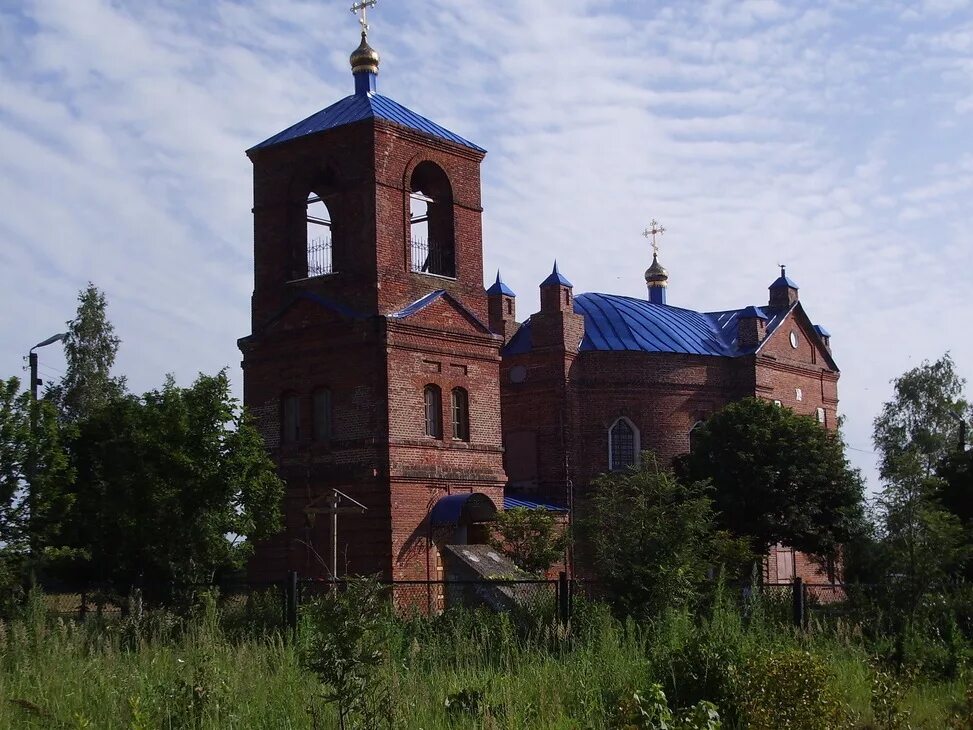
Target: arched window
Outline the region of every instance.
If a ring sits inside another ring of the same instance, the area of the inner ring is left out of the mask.
[[[331,391],[326,388],[319,388],[314,391],[312,398],[313,409],[312,414],[313,436],[314,440],[320,443],[330,441],[332,434],[332,414]]]
[[[698,420],[692,427],[689,432],[689,449],[690,453],[694,452],[698,441],[699,432],[705,423],[701,420]]]
[[[469,402],[468,393],[465,389],[457,387],[452,390],[452,408],[453,438],[463,441],[470,441],[469,409]]]
[[[332,246],[332,219],[328,208],[321,196],[312,192],[307,199],[307,213],[306,217],[307,225],[307,277],[314,277],[333,273]]]
[[[425,161],[419,164],[412,174],[410,182],[410,223],[411,265],[412,271],[455,278],[456,274],[452,189],[448,178],[443,170],[432,162]]]
[[[442,438],[442,406],[441,391],[439,387],[434,385],[427,385],[424,390],[425,435],[435,438]]]
[[[609,469],[614,470],[620,470],[637,464],[639,448],[639,434],[633,423],[626,418],[622,417],[615,421],[609,430]]]
[[[281,421],[281,438],[283,443],[290,444],[297,443],[300,439],[300,398],[295,394],[289,393],[282,396]]]

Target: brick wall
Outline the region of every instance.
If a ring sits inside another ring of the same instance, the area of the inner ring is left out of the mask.
[[[366,505],[366,513],[338,516],[339,572],[378,573],[386,577],[430,577],[427,514],[439,496],[465,490],[483,492],[501,505],[504,482],[499,413],[499,347],[503,340],[483,325],[489,315],[483,286],[479,165],[483,154],[374,120],[351,125],[251,153],[254,169],[255,284],[252,305],[252,334],[239,342],[244,355],[244,396],[287,484],[285,533],[260,545],[249,569],[255,579],[278,579],[288,570],[325,578],[331,559],[333,529],[330,515],[306,516],[305,509],[338,489]],[[449,211],[455,245],[455,278],[411,271],[410,191],[413,171],[423,162],[436,164],[449,179]],[[325,199],[331,218],[333,274],[306,278],[306,199],[311,191]],[[425,437],[422,392],[427,383],[440,385],[443,395],[443,439]],[[325,443],[312,439],[312,393],[321,386],[331,391],[332,437]],[[453,439],[450,393],[459,386],[469,393],[470,440]],[[300,438],[296,443],[282,443],[281,396],[295,395],[301,405]],[[440,299],[405,320],[386,316],[440,288],[454,299]]]

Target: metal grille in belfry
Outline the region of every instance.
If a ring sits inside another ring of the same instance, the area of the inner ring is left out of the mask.
[[[307,249],[307,277],[313,277],[332,273],[332,243],[330,237],[317,237],[308,240]]]
[[[436,241],[419,238],[412,238],[412,271],[433,274],[451,277],[455,276],[455,270],[452,252],[449,248],[439,245]]]

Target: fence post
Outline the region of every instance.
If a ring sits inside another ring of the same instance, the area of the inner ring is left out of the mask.
[[[794,625],[800,628],[804,626],[805,610],[805,599],[803,582],[801,577],[796,576],[793,585],[793,619]]]
[[[558,611],[558,619],[562,626],[567,626],[570,618],[570,592],[568,579],[566,571],[561,571],[558,578],[557,589]]]
[[[285,586],[286,616],[285,617],[287,625],[292,631],[295,638],[296,637],[298,618],[298,576],[296,571],[288,571]]]

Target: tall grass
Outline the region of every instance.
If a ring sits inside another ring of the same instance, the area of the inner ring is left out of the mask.
[[[717,703],[726,727],[891,727],[890,723],[940,730],[962,721],[970,676],[964,667],[951,680],[906,673],[895,675],[878,665],[855,627],[830,626],[825,630],[796,631],[774,617],[772,607],[756,604],[745,614],[720,599],[700,613],[671,612],[651,622],[619,621],[601,604],[579,604],[569,636],[548,620],[526,621],[483,611],[455,611],[435,618],[385,619],[379,623],[386,653],[373,683],[388,728],[608,728],[621,726],[624,705],[632,695],[658,682],[674,706],[685,707],[703,698]],[[139,618],[69,622],[48,616],[40,596],[34,596],[20,617],[0,625],[0,728],[336,728],[336,709],[325,701],[315,676],[301,667],[299,645],[263,624],[220,611],[208,600],[191,617],[179,620],[162,611]],[[808,715],[803,708],[810,702],[821,702]]]

